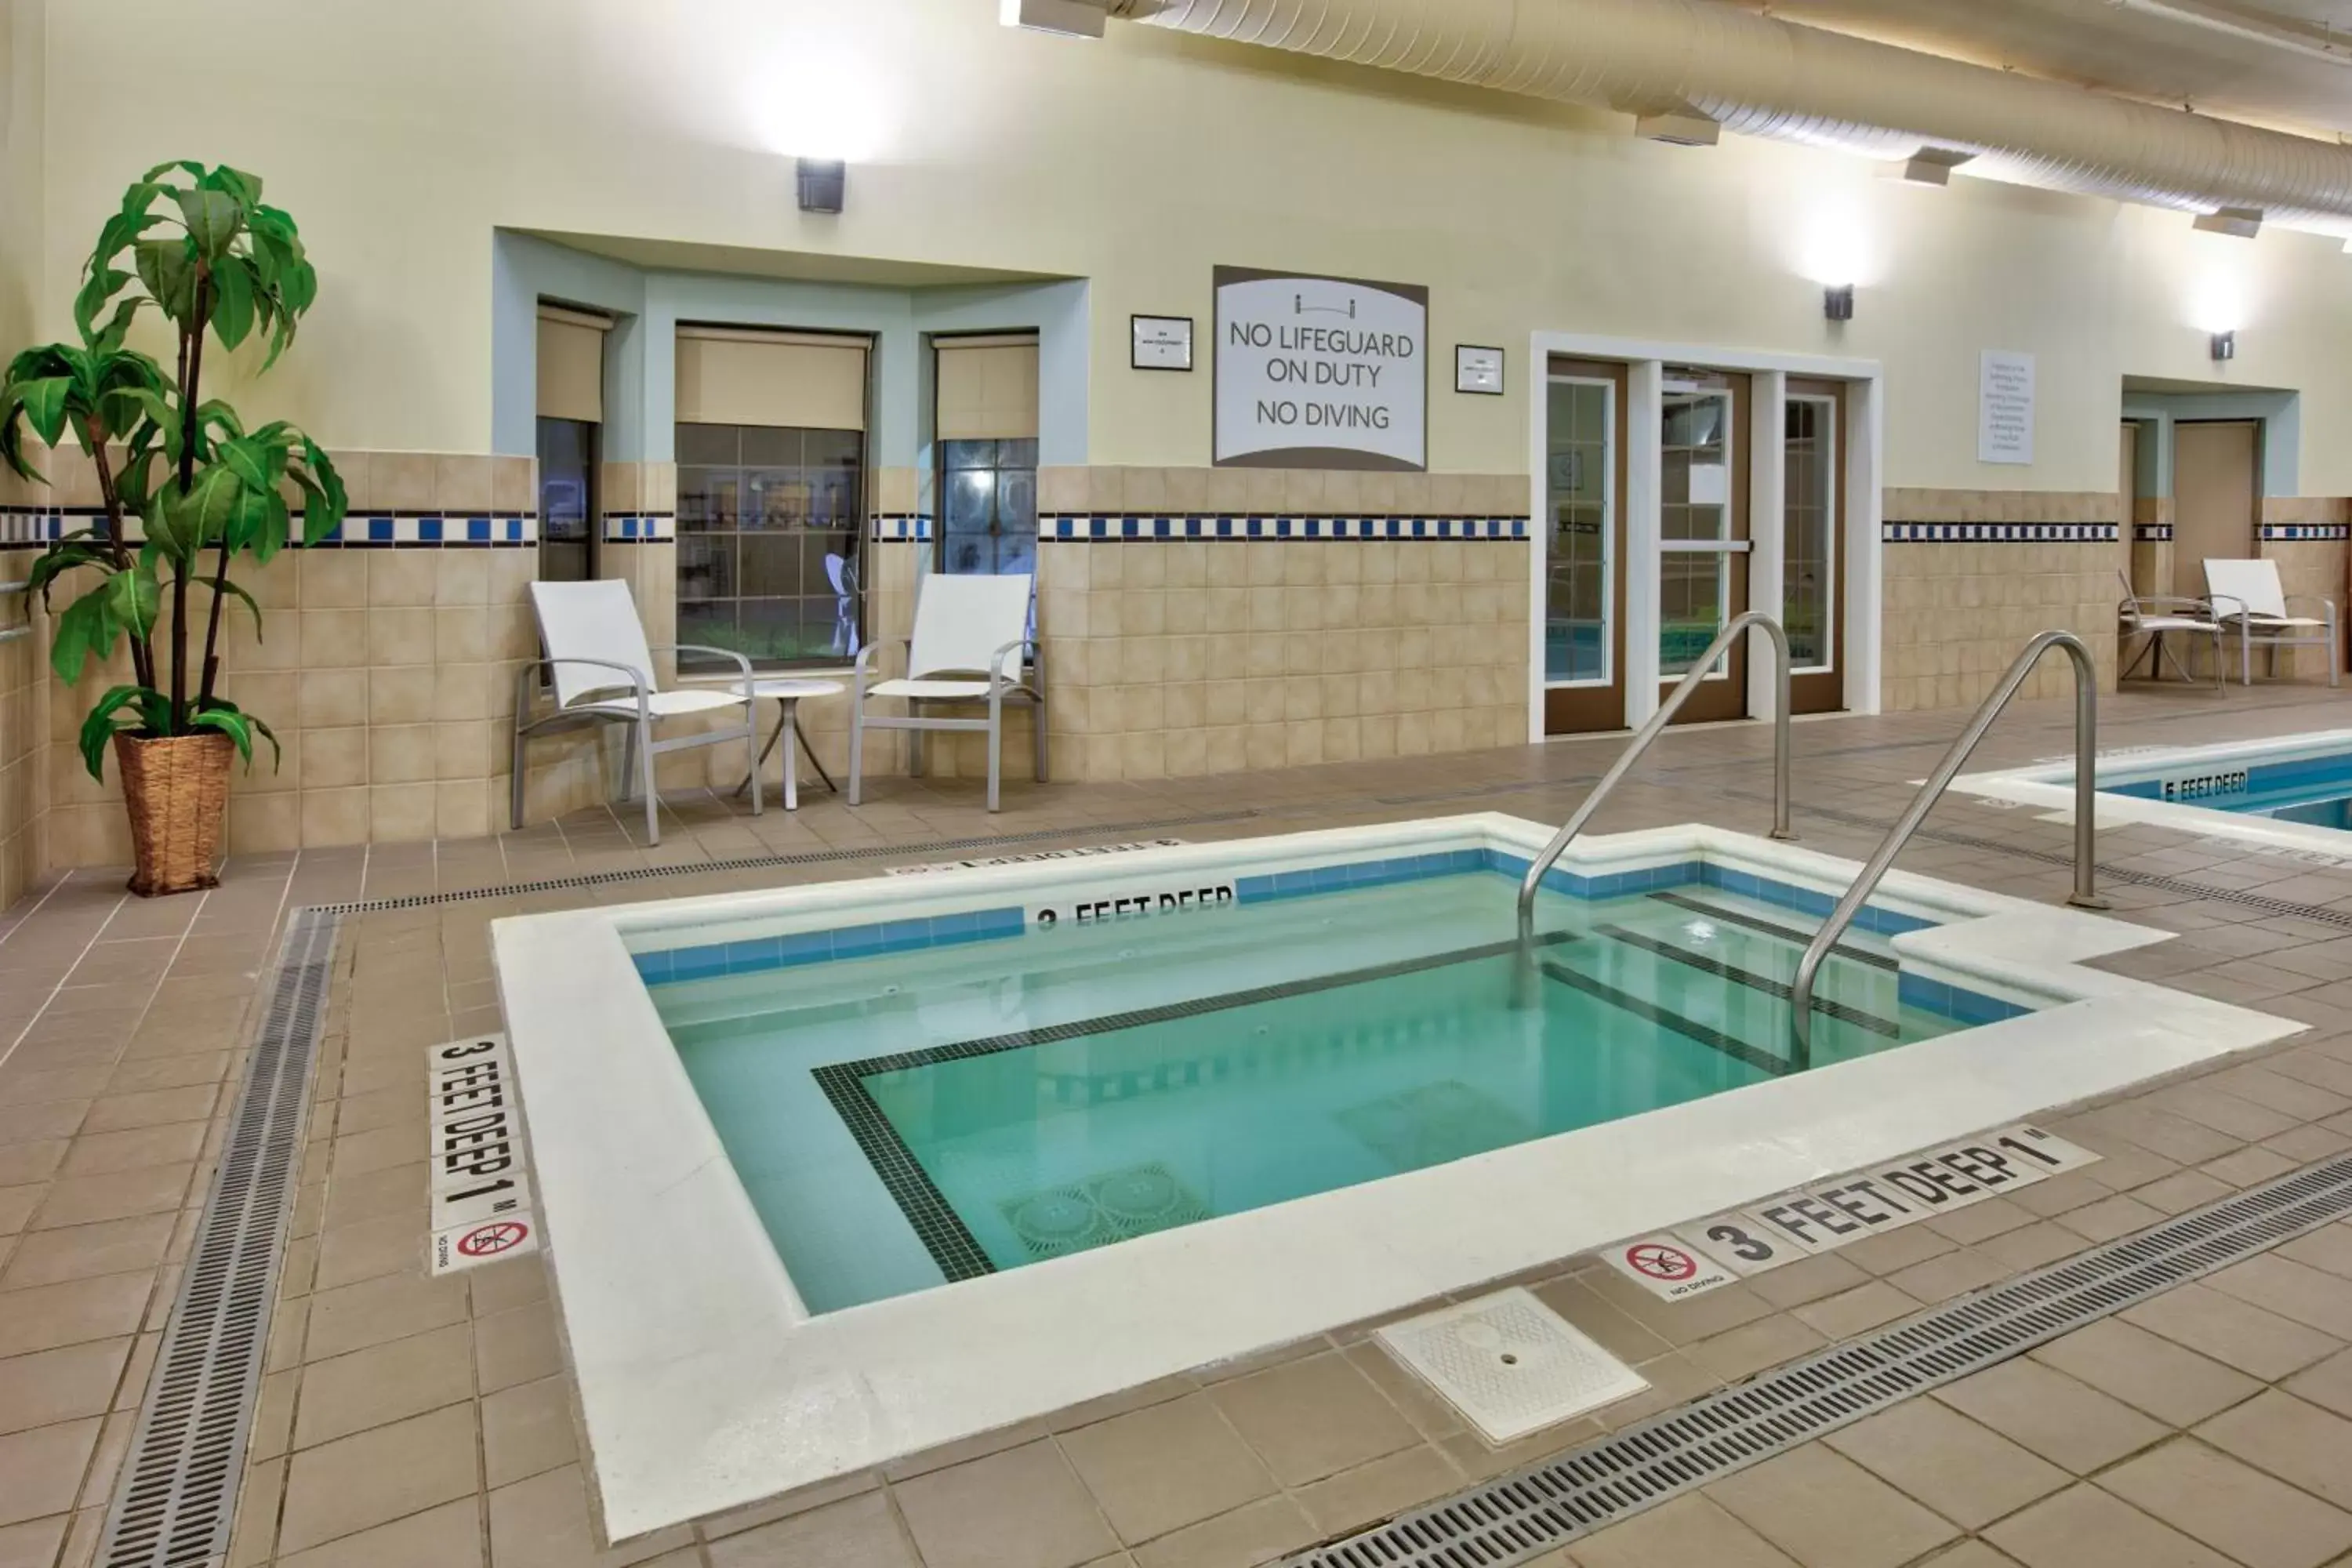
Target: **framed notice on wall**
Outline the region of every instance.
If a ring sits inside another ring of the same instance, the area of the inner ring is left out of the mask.
[[[1427,289],[1418,286],[1221,267],[1213,271],[1216,303],[1213,337],[1214,463],[1223,466],[1422,471],[1426,468]]]
[[[2028,465],[2033,463],[2036,390],[2035,357],[2031,353],[1987,350],[1980,354],[1979,461],[1990,464]]]

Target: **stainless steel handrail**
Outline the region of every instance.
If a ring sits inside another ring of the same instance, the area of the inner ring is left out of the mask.
[[[2053,646],[2065,650],[2074,668],[2076,693],[2074,843],[2074,889],[2066,902],[2078,908],[2108,908],[2095,889],[2096,673],[2091,652],[2079,636],[2056,629],[2039,634],[2029,642],[1978,710],[1848,889],[1801,957],[1790,994],[1796,1037],[1801,1050],[1809,1050],[1811,993],[1820,966],[1875,889],[1893,862],[2044,654]]]
[[[1517,905],[1522,935],[1531,930],[1533,904],[1544,875],[1664,729],[1727,647],[1748,628],[1762,629],[1777,654],[1775,714],[1775,816],[1771,837],[1785,840],[1796,837],[1790,826],[1790,657],[1785,631],[1777,620],[1764,611],[1753,610],[1734,616],[1698,658],[1565,825],[1530,865],[1520,888]]]

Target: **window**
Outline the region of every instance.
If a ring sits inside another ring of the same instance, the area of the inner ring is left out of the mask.
[[[600,455],[603,363],[608,318],[551,305],[541,306],[537,330],[537,455],[539,468],[540,576],[550,581],[583,581],[596,576],[599,525],[596,482]]]
[[[1823,668],[1832,663],[1835,593],[1836,405],[1831,398],[1791,395],[1785,409],[1785,518],[1783,542],[1783,619],[1794,668]]]
[[[1037,522],[1035,498],[1036,440],[1031,439],[946,441],[941,444],[945,503],[940,550],[940,569],[950,573],[990,574],[1034,574]]]
[[[756,662],[786,664],[836,660],[853,656],[859,643],[857,574],[864,489],[864,438],[861,431],[683,423],[677,426],[677,640],[740,651]],[[715,661],[682,655],[681,669],[692,670]]]
[[[1612,650],[1609,631],[1612,389],[1609,384],[1556,377],[1551,381],[1547,408],[1547,499],[1550,527],[1546,592],[1545,678],[1548,682],[1608,681]]]
[[[1038,353],[1034,337],[1016,335],[942,339],[936,342],[936,427],[940,504],[937,566],[943,572],[983,574],[1032,574],[1035,572]]]

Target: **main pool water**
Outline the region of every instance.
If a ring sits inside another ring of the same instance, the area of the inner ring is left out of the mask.
[[[1516,944],[1515,881],[1486,870],[1361,889],[1039,930],[994,941],[651,987],[687,1071],[806,1306],[826,1311],[1466,1157],[1916,1041],[2017,1010],[1971,994],[1902,984],[1883,937],[1854,934],[1823,970],[1809,1060],[1798,1060],[1785,996],[1813,917],[1696,880],[1596,902],[1545,895],[1533,966]]]

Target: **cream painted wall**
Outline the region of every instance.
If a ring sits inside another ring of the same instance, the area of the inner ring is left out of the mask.
[[[2343,258],[2330,241],[2275,233],[2251,244],[2191,234],[2185,216],[1959,180],[1942,192],[1899,185],[1849,155],[1734,140],[1708,152],[1637,142],[1619,120],[1118,26],[1098,45],[1001,29],[991,0],[525,0],[321,6],[295,0],[217,0],[199,31],[170,0],[54,7],[47,19],[47,213],[38,325],[58,331],[83,247],[126,178],[162,156],[194,155],[254,168],[299,219],[320,263],[324,300],[296,353],[248,400],[249,414],[296,416],[331,445],[454,451],[490,450],[491,229],[499,226],[1017,268],[1093,279],[1088,458],[1097,464],[1201,465],[1209,456],[1209,377],[1130,373],[1125,340],[1130,312],[1192,313],[1207,336],[1214,263],[1321,269],[1431,286],[1431,466],[1461,472],[1523,468],[1528,333],[1552,329],[1877,358],[1887,367],[1886,483],[1936,489],[2104,489],[2113,485],[2122,374],[2210,376],[2190,300],[2231,286],[2248,298],[2233,381],[2301,388],[2314,432],[2336,428],[2352,394]],[[2040,364],[2039,461],[2028,468],[1975,462],[1976,356],[1985,347],[2034,351]],[[792,151],[850,156],[849,211],[838,218],[804,217],[792,205]],[[1452,344],[1465,340],[1510,348],[1512,395],[1472,399],[1450,392]],[[2304,493],[2352,493],[2352,448],[2306,441]],[[116,80],[267,80],[267,91],[108,94]],[[1824,275],[1861,285],[1856,321],[1833,329],[1819,310]],[[108,95],[105,115],[71,111]]]
[[[44,88],[42,64],[46,0],[11,0],[0,8],[0,353],[11,353],[29,342],[34,316],[34,279],[39,269],[43,231],[42,151]]]

